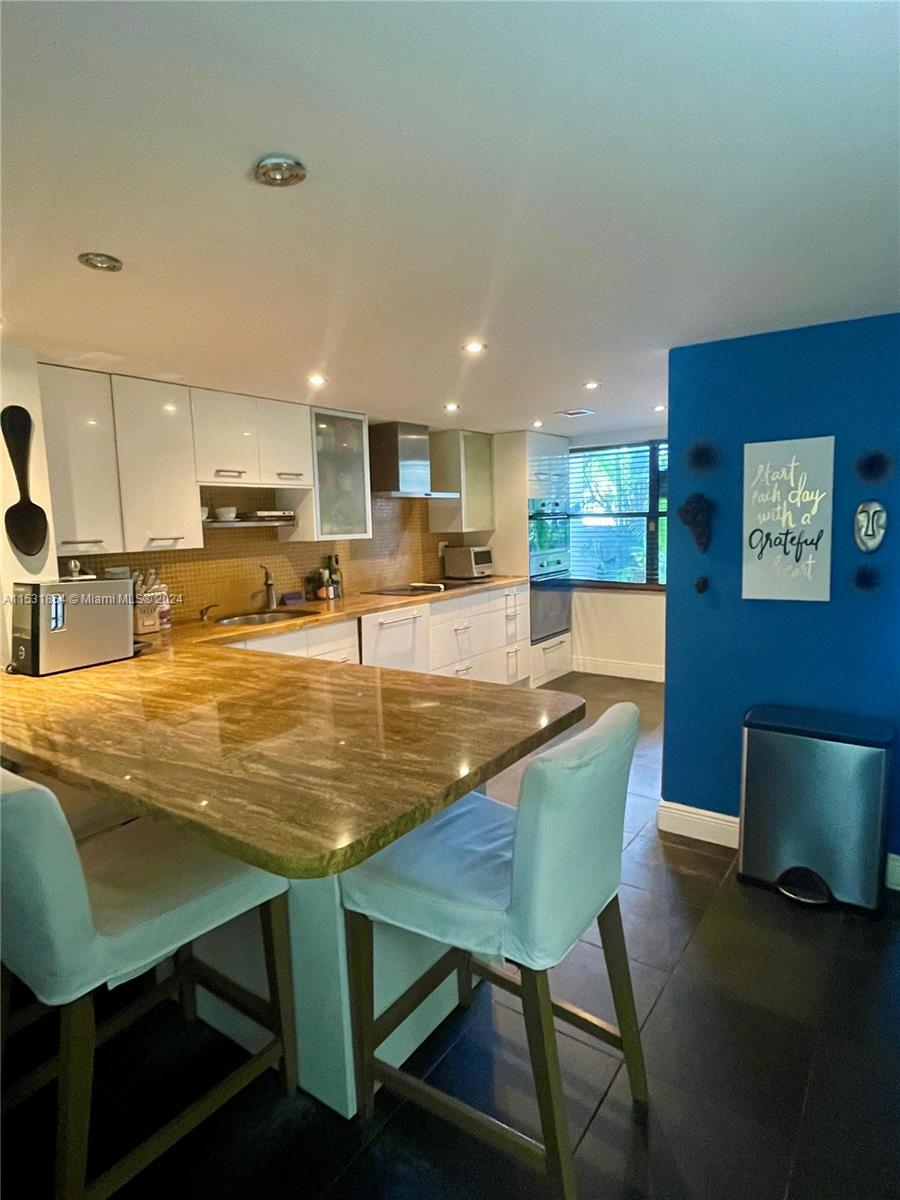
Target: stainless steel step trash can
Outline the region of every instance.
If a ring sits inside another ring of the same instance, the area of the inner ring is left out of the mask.
[[[834,901],[877,911],[882,905],[885,867],[885,827],[891,751],[895,730],[888,722],[825,712],[761,704],[748,710],[744,719],[740,839],[738,870],[740,878],[772,884],[790,898],[813,904]]]

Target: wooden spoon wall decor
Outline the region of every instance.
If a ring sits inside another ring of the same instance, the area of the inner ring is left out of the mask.
[[[24,555],[33,557],[40,553],[47,541],[48,523],[45,511],[29,497],[29,462],[33,423],[30,413],[23,406],[11,405],[4,408],[0,414],[0,426],[12,464],[19,492],[19,500],[7,509],[5,515],[5,528],[11,544]]]

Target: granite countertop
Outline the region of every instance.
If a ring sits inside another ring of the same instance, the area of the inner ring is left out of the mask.
[[[9,759],[65,783],[90,787],[101,798],[126,798],[148,812],[184,824],[217,848],[287,877],[320,877],[351,867],[582,719],[585,703],[575,695],[466,681],[447,677],[276,655],[247,655],[222,645],[196,621],[161,639],[159,654],[42,678],[4,675],[1,684],[3,753]],[[417,597],[353,597],[303,622],[346,619],[361,613],[423,601]],[[248,639],[248,627],[231,627],[225,640]],[[279,623],[252,632],[280,632]]]
[[[356,593],[335,601],[305,601],[297,605],[298,615],[285,614],[284,620],[257,626],[218,626],[215,620],[225,614],[215,609],[205,623],[198,620],[177,622],[168,636],[178,642],[214,641],[218,642],[243,641],[269,634],[340,622],[388,610],[448,600],[529,583],[528,577],[520,576],[492,576],[489,582],[474,583],[442,592],[424,592],[413,595],[383,595],[372,593]]]

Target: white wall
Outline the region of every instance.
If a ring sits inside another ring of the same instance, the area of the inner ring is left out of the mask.
[[[573,669],[587,672],[663,682],[665,675],[665,592],[655,592],[584,589],[573,594]],[[614,434],[583,434],[573,439],[573,446],[596,446],[621,444],[667,438],[667,428],[661,426],[649,429],[620,431]]]
[[[10,660],[11,605],[7,600],[12,594],[13,582],[56,579],[58,574],[55,543],[37,368],[34,352],[28,348],[4,342],[0,345],[0,381],[2,385],[2,406],[20,405],[28,410],[34,423],[31,445],[29,482],[32,500],[45,509],[49,522],[48,536],[43,551],[32,557],[23,555],[11,545],[4,529],[0,530],[0,589],[2,593],[2,640],[0,650],[4,666]],[[0,500],[4,512],[19,499],[16,483],[5,443],[1,451]]]
[[[573,670],[631,678],[663,681],[665,669],[665,593],[585,589],[573,592]]]

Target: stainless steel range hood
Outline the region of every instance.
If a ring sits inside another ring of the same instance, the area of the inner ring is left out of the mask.
[[[377,497],[459,499],[459,492],[439,492],[431,490],[430,444],[428,426],[402,422],[390,422],[369,427],[370,466],[372,494]]]

